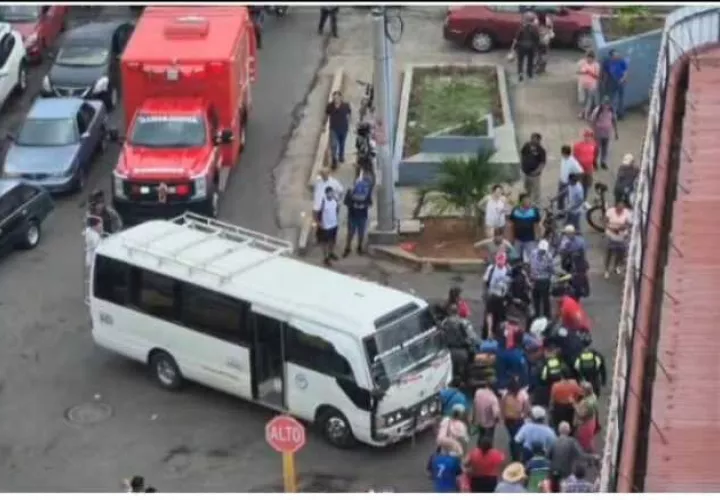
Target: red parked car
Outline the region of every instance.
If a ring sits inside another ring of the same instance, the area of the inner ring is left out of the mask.
[[[28,59],[33,62],[41,61],[47,48],[53,45],[59,35],[65,27],[66,17],[69,7],[65,6],[5,4],[0,4],[0,21],[10,23],[22,36],[24,41]]]
[[[469,47],[478,52],[488,52],[497,47],[510,47],[521,24],[523,13],[529,10],[546,13],[551,16],[555,33],[554,44],[576,47],[586,51],[592,47],[591,27],[593,14],[585,10],[572,9],[567,7],[538,4],[532,7],[504,5],[468,5],[448,8],[443,30],[444,39]]]

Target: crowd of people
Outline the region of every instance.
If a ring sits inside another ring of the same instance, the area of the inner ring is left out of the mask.
[[[595,121],[606,118],[602,123],[609,129],[612,125],[609,116],[599,116],[598,111],[603,104],[615,112],[614,118],[621,120],[624,114],[624,93],[629,65],[627,59],[621,56],[615,49],[611,49],[602,61],[598,62],[593,51],[588,51],[585,58],[579,62],[577,71],[580,96],[580,118]],[[550,45],[555,36],[552,16],[542,11],[536,12],[531,10],[524,13],[522,23],[514,38],[508,58],[517,62],[518,81],[522,82],[525,78],[532,79],[535,75],[545,72]],[[608,160],[605,154],[604,161]],[[604,138],[609,139],[609,134]]]
[[[595,437],[599,430],[597,397],[607,382],[606,364],[602,355],[593,348],[590,320],[569,283],[552,286],[557,303],[554,313],[548,311],[550,317],[538,316],[531,320],[526,317],[524,307],[515,307],[510,295],[495,295],[497,284],[487,279],[488,295],[486,301],[488,312],[481,334],[477,334],[468,317],[470,312],[459,288],[452,288],[444,308],[448,315],[442,320],[441,327],[452,356],[454,375],[452,385],[441,392],[443,415],[437,433],[437,449],[429,459],[428,469],[437,492],[542,492],[595,492],[595,485],[587,479],[588,466],[595,462]],[[502,451],[494,446],[497,426],[505,427],[509,440],[508,450]],[[508,266],[505,250],[497,253],[494,267]]]
[[[596,460],[595,438],[600,430],[598,415],[598,396],[608,382],[606,360],[593,346],[592,323],[582,304],[591,293],[586,239],[582,232],[587,188],[593,185],[592,173],[607,161],[594,129],[585,130],[577,144],[563,146],[557,196],[552,200],[559,208],[551,213],[540,209],[539,178],[547,161],[541,135],[536,132],[523,147],[522,160],[526,192],[520,195],[517,205],[511,205],[501,185],[493,186],[485,208],[486,240],[476,243],[487,251],[489,264],[485,272],[484,316],[477,330],[470,320],[470,309],[458,287],[451,290],[446,304],[437,306],[436,313],[442,316],[441,327],[453,361],[453,383],[441,393],[444,416],[437,430],[437,447],[427,465],[437,492],[594,492],[598,487],[589,477]],[[614,186],[615,204],[606,210],[604,219],[606,244],[605,277],[622,273],[632,217],[628,202],[638,174],[632,155],[625,155]],[[563,226],[557,241],[551,241],[545,219],[549,213]],[[504,426],[509,440],[507,451],[494,447],[497,426]]]

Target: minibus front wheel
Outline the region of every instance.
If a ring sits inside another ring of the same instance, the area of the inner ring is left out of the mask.
[[[346,417],[338,410],[329,406],[323,406],[317,410],[315,421],[324,438],[331,444],[340,448],[351,448],[356,442],[350,424]]]

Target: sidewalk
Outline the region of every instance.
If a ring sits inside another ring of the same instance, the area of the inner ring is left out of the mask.
[[[563,144],[571,145],[578,140],[585,127],[585,122],[577,118],[575,71],[576,60],[569,58],[566,51],[551,56],[548,73],[534,80],[518,83],[512,64],[505,65],[509,82],[509,91],[519,146],[534,132],[540,132],[549,158],[541,181],[543,203],[556,194],[560,165],[560,149]],[[612,185],[622,156],[628,152],[638,157],[647,119],[641,112],[626,114],[625,120],[618,124],[619,140],[611,142],[609,170],[596,172],[595,180]],[[368,79],[372,72],[372,59],[362,64],[355,64],[345,70],[344,96],[352,107],[355,121],[363,93],[362,87],[356,84],[356,79]],[[355,170],[354,129],[347,138],[346,161],[334,174],[346,189],[352,186]],[[367,259],[353,255],[336,263],[334,267],[341,271],[363,266],[362,261]],[[591,251],[590,256],[592,274],[601,274],[603,265],[603,251]],[[399,189],[400,207],[412,205],[415,199],[414,188]],[[346,212],[343,207],[338,235],[338,250],[344,248],[346,236]],[[601,237],[590,229],[585,232],[592,247],[600,247]],[[307,256],[313,262],[321,260],[320,250],[314,245],[309,245]],[[375,222],[376,208],[372,207],[370,213],[370,227]],[[522,182],[512,187],[515,196],[522,190]],[[492,55],[488,56],[501,62],[502,58]],[[409,218],[409,214],[401,213],[400,218]],[[594,199],[591,192],[588,200]]]

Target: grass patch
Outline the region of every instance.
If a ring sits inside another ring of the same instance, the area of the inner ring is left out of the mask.
[[[503,125],[502,109],[495,67],[465,68],[448,66],[446,67],[418,68],[414,70],[409,102],[404,157],[408,157],[420,152],[422,142],[425,136],[458,125],[452,130],[453,134],[464,136],[486,135],[488,131],[488,123],[482,117],[491,113],[495,125]]]
[[[660,15],[648,15],[646,16],[620,16],[602,17],[600,21],[602,29],[602,34],[606,41],[612,41],[637,35],[664,28],[665,21],[665,17]]]

